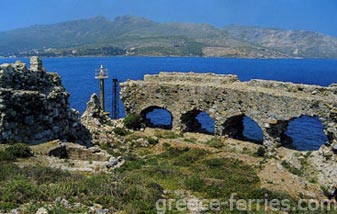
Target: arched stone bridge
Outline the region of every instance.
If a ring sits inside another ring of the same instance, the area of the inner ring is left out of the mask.
[[[324,127],[324,131],[331,143],[337,144],[337,85],[332,85],[328,87],[262,80],[253,80],[246,82],[239,81],[237,75],[229,75],[186,73],[161,72],[159,75],[145,75],[143,81],[133,81],[129,80],[121,84],[121,98],[124,103],[126,114],[133,113],[144,115],[155,108],[163,108],[169,111],[172,116],[172,128],[176,131],[192,131],[198,128],[199,125],[195,117],[200,112],[206,112],[214,120],[215,126],[215,135],[221,135],[234,136],[242,135],[243,127],[243,117],[246,116],[251,118],[259,125],[263,132],[265,145],[270,146],[279,145],[287,141],[287,137],[285,133],[288,123],[292,120],[303,115],[313,116],[318,117]]]

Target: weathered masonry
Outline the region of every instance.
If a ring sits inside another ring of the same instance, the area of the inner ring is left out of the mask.
[[[226,135],[230,137],[236,135],[240,135],[242,131],[242,118],[246,116],[251,118],[259,125],[263,132],[264,138],[264,145],[269,146],[279,145],[288,139],[285,133],[288,123],[293,119],[305,115],[318,117],[324,127],[324,132],[328,137],[330,144],[337,145],[337,86],[333,85],[326,87],[273,81],[259,80],[253,80],[246,82],[239,81],[236,75],[201,74],[191,73],[171,73],[163,72],[157,75],[145,75],[144,81],[133,81],[129,80],[121,84],[121,97],[124,103],[126,114],[135,113],[143,115],[156,108],[163,108],[170,112],[172,116],[172,129],[176,131],[192,131],[200,125],[195,117],[200,112],[206,112],[215,121],[215,135]]]
[[[4,64],[0,65],[0,143],[13,143],[20,142],[30,144],[35,144],[57,139],[79,143],[87,145],[91,144],[89,133],[84,126],[80,123],[79,112],[69,107],[69,94],[63,86],[59,75],[55,73],[50,73],[45,70],[42,65],[42,61],[37,57],[30,58],[30,68],[27,68],[25,63],[18,61],[13,64]]]

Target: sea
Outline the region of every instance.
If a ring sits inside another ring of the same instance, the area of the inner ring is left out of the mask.
[[[128,80],[141,80],[145,74],[156,74],[162,71],[175,72],[189,72],[227,74],[236,74],[241,81],[248,81],[252,79],[258,79],[273,80],[316,85],[327,86],[333,83],[337,83],[337,60],[324,59],[245,59],[223,58],[181,57],[65,57],[63,58],[43,58],[43,65],[49,71],[54,71],[61,75],[64,86],[71,94],[70,101],[71,107],[83,113],[87,102],[93,93],[99,94],[99,83],[94,77],[95,71],[102,63],[108,70],[110,78],[106,80],[105,86],[106,96],[106,110],[112,112],[112,78],[115,77],[121,82]],[[286,134],[293,139],[292,148],[301,151],[316,150],[323,144],[327,142],[327,138],[324,134],[322,125],[317,118],[303,116],[290,122]],[[244,134],[246,138],[255,141],[261,141],[263,137],[261,131],[254,121],[249,118],[244,118],[245,127]],[[162,125],[170,122],[170,114],[162,110],[157,110],[146,115],[155,124]],[[197,117],[204,128],[211,132],[214,128],[214,123],[206,113],[202,113]],[[20,60],[29,64],[29,58],[0,58],[0,63],[10,63]],[[125,114],[122,102],[119,100],[119,105],[118,113],[119,117],[124,117]]]

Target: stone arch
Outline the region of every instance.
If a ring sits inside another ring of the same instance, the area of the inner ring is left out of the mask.
[[[207,134],[214,134],[215,127],[215,121],[211,116],[210,114],[205,111],[203,111],[195,108],[182,114],[180,119],[181,119],[182,128],[181,131],[184,132],[195,132]],[[204,118],[200,118],[200,116],[202,117]]]
[[[224,123],[223,123],[221,128],[222,130],[222,135],[232,138],[240,140],[244,140],[262,144],[264,138],[263,131],[260,125],[251,117],[247,116],[248,115],[241,113],[243,114],[238,114],[227,118]]]
[[[324,122],[321,121],[319,117],[314,115],[312,116],[304,114],[300,116],[292,118],[288,121],[286,130],[285,130],[284,134],[287,138],[287,141],[283,142],[282,141],[282,145],[289,148],[297,150],[302,151],[318,150],[321,146],[329,141],[328,137],[324,131]]]
[[[157,128],[168,129],[172,129],[173,123],[173,116],[171,112],[167,109],[163,107],[160,107],[156,105],[152,105],[145,108],[140,112],[140,114],[144,123],[146,127]],[[152,116],[153,116],[155,117],[150,117]],[[149,117],[150,114],[151,116]]]

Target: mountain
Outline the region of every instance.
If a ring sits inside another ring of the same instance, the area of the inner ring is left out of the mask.
[[[284,30],[263,28],[253,27],[233,26],[229,26],[222,29],[239,40],[244,41],[264,47],[270,49],[276,50],[286,54],[290,56],[295,56],[309,58],[337,58],[337,38],[320,33],[307,31],[300,31]]]
[[[36,25],[29,27],[0,33],[0,55],[7,56],[13,55],[18,56],[39,55],[43,56],[90,55],[142,55],[165,56],[206,56],[229,57],[258,58],[281,58],[294,57],[317,58],[337,58],[337,38],[319,33],[304,31],[297,31],[239,26],[227,26],[219,28],[206,24],[166,23],[158,23],[141,17],[121,16],[112,21],[103,17],[96,17],[88,19],[78,20],[49,25]]]

